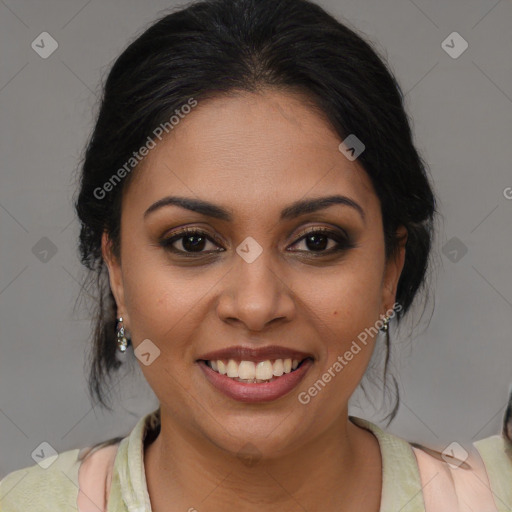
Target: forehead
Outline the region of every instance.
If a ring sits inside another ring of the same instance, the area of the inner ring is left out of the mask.
[[[147,207],[165,195],[183,195],[205,199],[222,205],[234,212],[249,212],[269,210],[269,202],[275,202],[277,207],[307,196],[313,197],[338,193],[349,196],[370,210],[377,208],[378,201],[368,175],[357,161],[350,161],[338,150],[341,140],[324,115],[311,106],[307,98],[299,94],[276,91],[266,91],[261,93],[241,93],[213,98],[201,102],[188,114],[184,116],[169,134],[152,149],[136,171],[126,193],[126,199]]]

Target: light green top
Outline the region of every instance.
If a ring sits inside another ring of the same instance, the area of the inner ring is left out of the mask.
[[[45,470],[37,464],[10,473],[0,481],[0,512],[64,512],[77,511],[79,454],[80,448],[59,453],[57,459]],[[420,476],[417,462],[411,446],[407,441],[383,430],[367,420],[350,416],[352,422],[372,432],[378,439],[382,457],[382,491],[380,512],[425,512]],[[150,512],[151,508],[144,470],[144,440],[151,426],[158,424],[157,410],[141,418],[128,436],[120,441],[114,464],[107,512]],[[512,444],[501,436],[495,435],[474,443],[484,461],[493,493],[499,497],[496,504],[499,512],[512,512]]]

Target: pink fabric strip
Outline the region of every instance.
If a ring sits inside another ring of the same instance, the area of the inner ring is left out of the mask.
[[[466,469],[438,460],[420,449],[412,447],[417,459],[421,479],[426,512],[498,512],[492,493],[484,464],[478,452],[471,453],[466,462],[471,465],[472,469]]]
[[[79,512],[106,512],[114,462],[119,444],[99,448],[82,462],[79,469],[79,490],[77,500],[77,504]]]

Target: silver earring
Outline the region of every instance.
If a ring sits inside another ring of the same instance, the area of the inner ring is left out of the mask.
[[[385,316],[385,317],[383,320],[383,325],[380,329],[381,331],[385,333],[387,332],[389,328],[389,324],[390,318],[389,316]]]
[[[121,353],[125,353],[127,348],[130,343],[125,334],[125,330],[122,317],[118,317],[116,322],[117,340],[117,348]]]

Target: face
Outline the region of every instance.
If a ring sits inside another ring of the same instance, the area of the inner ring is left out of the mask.
[[[257,94],[245,93],[201,101],[147,156],[123,192],[120,261],[112,257],[107,235],[103,237],[103,250],[118,308],[135,348],[151,354],[139,365],[160,402],[163,421],[201,441],[235,453],[250,440],[264,456],[278,456],[303,445],[347,421],[347,405],[368,364],[375,341],[373,332],[349,360],[345,355],[364,330],[373,327],[393,305],[404,256],[403,245],[394,259],[386,261],[380,204],[369,178],[357,161],[349,161],[338,149],[341,140],[324,118],[299,95],[270,91]],[[202,360],[219,359],[242,375],[272,376],[272,382],[241,383],[213,369]],[[215,206],[216,211],[196,211],[172,203],[170,196],[206,202]],[[290,208],[293,204],[340,195],[341,200],[323,204],[322,208]],[[299,360],[297,370],[281,375],[279,359]],[[209,354],[224,349],[234,350],[214,357]],[[257,352],[270,346],[278,348],[269,352]],[[325,383],[309,391],[319,379]]]

